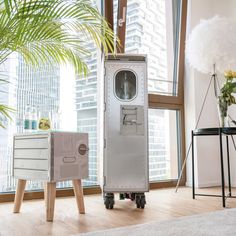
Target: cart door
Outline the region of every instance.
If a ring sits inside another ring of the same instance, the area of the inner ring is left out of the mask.
[[[148,191],[149,180],[148,179],[148,166],[147,143],[147,109],[146,66],[146,62],[130,61],[107,61],[105,64],[106,75],[105,76],[105,133],[104,158],[104,192],[143,192]]]

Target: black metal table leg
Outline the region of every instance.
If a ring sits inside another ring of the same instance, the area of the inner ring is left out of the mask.
[[[230,157],[229,142],[228,138],[230,134],[235,149],[236,151],[236,145],[233,138],[233,135],[236,135],[236,127],[218,127],[216,128],[208,128],[198,129],[192,130],[192,137],[191,135],[192,141],[192,189],[193,199],[197,196],[222,197],[222,204],[224,208],[226,205],[225,181],[224,170],[224,153],[223,140],[222,142],[223,136],[226,136],[227,160],[227,169],[228,175],[229,193],[226,197],[232,198],[236,198],[236,196],[233,196],[232,192],[231,181],[231,176]],[[220,159],[221,181],[221,186],[222,194],[200,194],[196,192],[195,186],[194,165],[194,140],[195,136],[219,136],[220,146]]]
[[[224,168],[223,157],[223,153],[222,138],[222,132],[220,128],[219,130],[220,146],[220,151],[221,167],[221,180],[222,184],[221,182],[222,186],[222,199],[223,207],[225,207],[225,190],[224,175]]]
[[[231,196],[232,195],[231,190],[231,178],[230,167],[230,163],[229,150],[229,146],[228,135],[226,136],[226,140],[227,154],[227,160],[228,174],[228,178],[229,192],[229,196]]]
[[[194,139],[193,130],[191,134],[192,148],[192,196],[194,200],[195,198],[195,179],[194,175],[195,177],[194,168]]]

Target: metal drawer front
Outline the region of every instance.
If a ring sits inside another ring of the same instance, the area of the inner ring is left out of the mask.
[[[15,148],[18,149],[35,149],[37,148],[42,149],[40,148],[44,149],[47,149],[49,145],[48,140],[47,138],[39,138],[35,139],[33,138],[31,139],[15,139]]]
[[[23,159],[15,159],[14,162],[14,168],[28,169],[39,170],[48,170],[48,160],[39,160]]]
[[[15,149],[14,152],[14,158],[17,159],[46,159],[46,160],[48,159],[48,155],[49,153],[48,149]]]
[[[31,170],[23,169],[14,169],[14,173],[13,173],[15,178],[23,179],[28,180],[46,180],[50,179],[48,177],[48,171]]]

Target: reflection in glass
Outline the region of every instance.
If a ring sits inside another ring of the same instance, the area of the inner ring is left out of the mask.
[[[117,97],[123,100],[129,100],[133,99],[136,95],[136,78],[135,74],[131,71],[126,70],[122,70],[117,73],[115,79],[115,92]]]

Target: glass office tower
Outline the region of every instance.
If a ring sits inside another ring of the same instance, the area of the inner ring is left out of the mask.
[[[60,68],[57,66],[48,64],[40,66],[36,69],[31,66],[26,65],[21,57],[15,54],[10,58],[8,59],[1,69],[2,73],[9,82],[9,83],[1,87],[5,92],[0,94],[1,103],[8,105],[16,109],[16,111],[12,114],[13,120],[10,122],[6,122],[6,130],[1,129],[0,144],[1,157],[0,160],[0,192],[6,192],[15,190],[15,181],[12,177],[12,138],[15,133],[20,133],[24,132],[23,122],[25,111],[27,105],[37,108],[37,112],[57,112],[59,108],[60,98]],[[29,183],[27,186],[28,189],[38,189],[42,187],[41,183],[35,181]]]
[[[91,53],[90,56],[84,57],[83,59],[87,64],[89,69],[89,73],[86,78],[79,76],[76,77],[76,100],[77,122],[77,127],[79,132],[85,132],[89,134],[89,179],[84,181],[85,185],[98,185],[98,169],[97,146],[97,101],[97,85],[98,81],[97,60],[97,50],[93,42],[89,42],[84,45]]]

